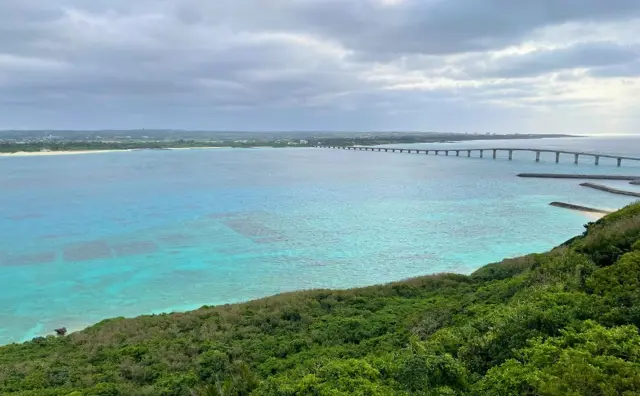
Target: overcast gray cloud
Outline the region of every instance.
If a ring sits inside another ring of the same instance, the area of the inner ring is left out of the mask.
[[[472,71],[484,76],[514,78],[540,75],[552,72],[570,69],[591,69],[598,70],[602,68],[607,69],[628,65],[640,59],[640,45],[623,45],[613,42],[586,42],[564,47],[537,50],[523,54],[516,54],[497,58],[477,70]]]
[[[553,117],[563,117],[562,131],[567,133],[566,112],[574,112],[572,132],[604,131],[633,134],[640,126],[637,98],[640,91],[640,2],[633,0],[368,0],[176,0],[3,0],[0,4],[0,128],[123,128],[164,127],[190,129],[381,129],[550,132],[556,130]],[[612,119],[610,131],[604,119]]]

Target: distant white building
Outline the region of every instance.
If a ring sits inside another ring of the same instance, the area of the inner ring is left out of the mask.
[[[300,140],[300,142],[299,140],[300,144],[308,144],[308,141],[306,140]]]

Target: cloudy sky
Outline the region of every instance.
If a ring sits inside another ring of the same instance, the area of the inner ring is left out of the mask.
[[[47,129],[164,128],[226,130],[412,130],[465,132],[578,133],[640,133],[640,0],[96,0],[0,0],[0,129]]]

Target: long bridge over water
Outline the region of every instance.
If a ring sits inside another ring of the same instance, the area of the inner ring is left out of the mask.
[[[442,149],[391,148],[365,146],[315,146],[321,148],[366,151],[410,153],[420,154],[423,153],[427,155],[431,153],[439,156],[441,152],[446,156],[455,153],[455,156],[460,156],[460,153],[466,154],[467,157],[471,157],[473,152],[477,152],[480,158],[484,158],[484,152],[492,153],[492,158],[496,160],[498,152],[508,152],[508,160],[513,160],[513,152],[530,152],[535,153],[535,158],[536,162],[540,161],[541,153],[555,153],[555,162],[559,164],[561,154],[573,156],[574,163],[578,165],[580,157],[593,157],[595,165],[599,165],[600,158],[609,158],[616,159],[618,168],[621,166],[623,161],[640,161],[638,157],[621,156],[615,155],[561,150],[545,149],[515,148],[494,148]]]

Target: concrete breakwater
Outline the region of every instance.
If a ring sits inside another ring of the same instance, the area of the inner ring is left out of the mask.
[[[640,197],[640,192],[627,191],[609,187],[607,186],[602,185],[593,183],[581,183],[580,186],[588,187],[590,188],[615,194],[636,197]]]
[[[632,176],[610,175],[601,175],[579,174],[560,174],[538,173],[521,173],[517,175],[518,177],[533,178],[546,178],[569,179],[581,179],[604,180],[613,180],[632,181],[632,184],[637,184],[633,182],[637,182],[640,183],[640,176]]]
[[[561,202],[551,202],[550,205],[553,206],[567,209],[585,212],[599,213],[606,214],[612,213],[611,211],[595,208],[588,207],[572,204]]]

